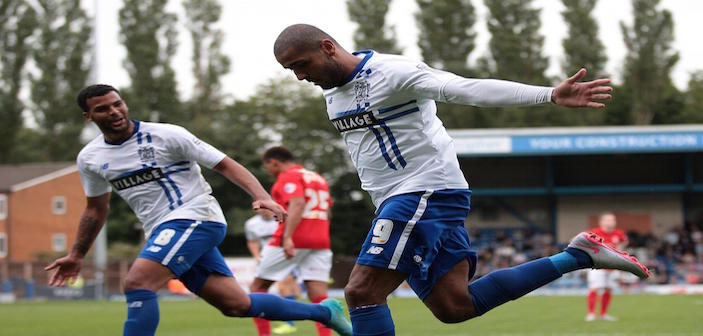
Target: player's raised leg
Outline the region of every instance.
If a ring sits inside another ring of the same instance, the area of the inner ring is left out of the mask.
[[[470,274],[470,263],[464,260],[458,263],[435,283],[430,292],[423,301],[426,305],[440,321],[447,323],[458,323],[479,316],[496,307],[509,301],[514,300],[560,277],[565,272],[570,270],[557,268],[550,258],[542,258],[513,267],[495,271],[488,274],[469,285],[467,274]],[[592,266],[586,253],[581,253],[583,259],[581,265],[574,257],[574,267],[583,268]],[[558,257],[571,258],[570,254]]]
[[[311,320],[323,323],[342,335],[351,335],[351,324],[343,317],[343,311],[341,305],[321,304],[310,304],[282,298],[276,295],[261,293],[246,294],[236,281],[227,267],[222,256],[217,249],[213,248],[210,252],[205,254],[197,261],[197,265],[182,276],[181,280],[195,293],[220,310],[224,315],[234,317],[255,317],[281,321],[292,320]]]
[[[513,267],[494,271],[479,279],[468,286],[468,298],[465,292],[458,284],[466,284],[468,263],[462,262],[455,266],[436,283],[424,302],[439,319],[448,323],[460,322],[473,317],[482,315],[488,311],[511,300],[514,300],[558,278],[563,274],[579,269],[588,268],[604,268],[624,270],[632,273],[642,278],[647,278],[649,274],[646,268],[639,263],[635,258],[605,245],[599,237],[591,233],[581,233],[574,238],[565,251],[553,256],[532,261]],[[460,297],[466,300],[463,305]]]
[[[246,294],[233,277],[216,274],[212,274],[207,279],[200,293],[201,297],[221,311],[224,315],[232,317],[259,317],[271,320],[311,320],[323,323],[342,335],[352,335],[350,326],[339,322],[344,320],[341,306],[333,307],[323,304],[310,304],[282,298],[276,295],[259,293]]]

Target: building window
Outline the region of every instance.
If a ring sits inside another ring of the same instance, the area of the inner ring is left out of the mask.
[[[52,212],[57,215],[61,215],[65,214],[67,209],[66,198],[63,196],[54,196],[52,199]]]
[[[7,218],[8,208],[7,195],[4,194],[0,194],[0,220],[3,220]]]
[[[62,252],[66,251],[66,247],[67,243],[66,238],[66,234],[62,233],[58,233],[60,234],[56,234],[52,235],[52,250],[55,252]]]
[[[3,258],[7,256],[7,234],[3,232],[0,232],[0,258]]]

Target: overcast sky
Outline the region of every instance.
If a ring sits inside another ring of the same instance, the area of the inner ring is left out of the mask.
[[[348,18],[344,0],[239,0],[235,1],[221,0],[223,7],[222,19],[218,25],[225,33],[224,51],[232,60],[232,70],[223,79],[225,93],[237,98],[244,98],[254,93],[256,86],[286,73],[275,60],[272,53],[272,45],[279,32],[287,26],[296,23],[307,23],[315,25],[332,35],[348,50],[353,49],[352,35],[356,26]],[[703,44],[700,35],[700,21],[703,16],[703,1],[685,0],[662,0],[661,7],[672,11],[675,24],[675,41],[672,46],[680,53],[680,60],[673,72],[674,81],[679,88],[685,88],[691,72],[703,69]],[[122,66],[126,51],[119,41],[118,11],[122,5],[122,1],[98,1],[84,0],[89,13],[94,13],[94,3],[99,2],[98,21],[98,81],[118,86],[129,86],[129,79]],[[617,76],[621,73],[625,51],[619,26],[620,21],[631,22],[631,8],[629,0],[600,0],[594,12],[600,27],[599,36],[606,47],[608,62],[606,71]],[[560,68],[563,50],[560,44],[567,31],[560,14],[563,8],[561,0],[535,0],[535,6],[542,9],[542,33],[545,37],[544,53],[550,57],[550,66],[547,75],[565,77]],[[399,42],[406,56],[420,59],[414,15],[417,10],[415,0],[393,0],[387,21],[396,28]],[[177,72],[180,94],[185,98],[190,95],[192,83],[189,36],[180,23],[179,50],[172,63]],[[476,48],[471,55],[471,61],[485,54],[490,36],[486,28],[485,18],[489,15],[482,0],[472,0],[477,12],[478,21],[474,27],[477,33]],[[169,10],[177,13],[183,23],[183,11],[181,1],[171,0]]]

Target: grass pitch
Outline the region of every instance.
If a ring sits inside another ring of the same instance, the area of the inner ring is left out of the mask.
[[[703,335],[703,296],[634,296],[614,296],[610,313],[620,319],[614,322],[597,321],[584,323],[585,309],[585,297],[527,297],[500,307],[480,318],[457,324],[447,325],[437,321],[418,299],[394,298],[389,301],[396,325],[396,334],[400,336],[457,335]],[[124,302],[67,301],[54,302],[22,302],[0,306],[0,335],[120,335],[126,312]],[[227,318],[201,300],[187,301],[160,301],[161,321],[156,335],[257,335],[250,319]],[[298,332],[292,335],[316,335],[312,322],[297,322]]]

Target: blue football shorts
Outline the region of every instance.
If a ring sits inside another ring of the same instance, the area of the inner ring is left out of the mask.
[[[389,269],[408,274],[407,282],[420,299],[424,300],[438,280],[461,261],[468,260],[470,267],[469,279],[474,276],[478,254],[470,249],[470,242],[464,223],[470,209],[470,189],[448,189],[446,190],[417,192],[397,195],[387,199],[381,204],[357,259],[357,264]]]
[[[216,273],[226,276],[233,277],[232,273],[226,264],[223,257],[217,248],[226,235],[226,224],[216,222],[177,219],[163,223],[154,229],[138,257],[148,259],[159,263],[169,268],[180,281],[193,293],[199,294],[209,275]]]

